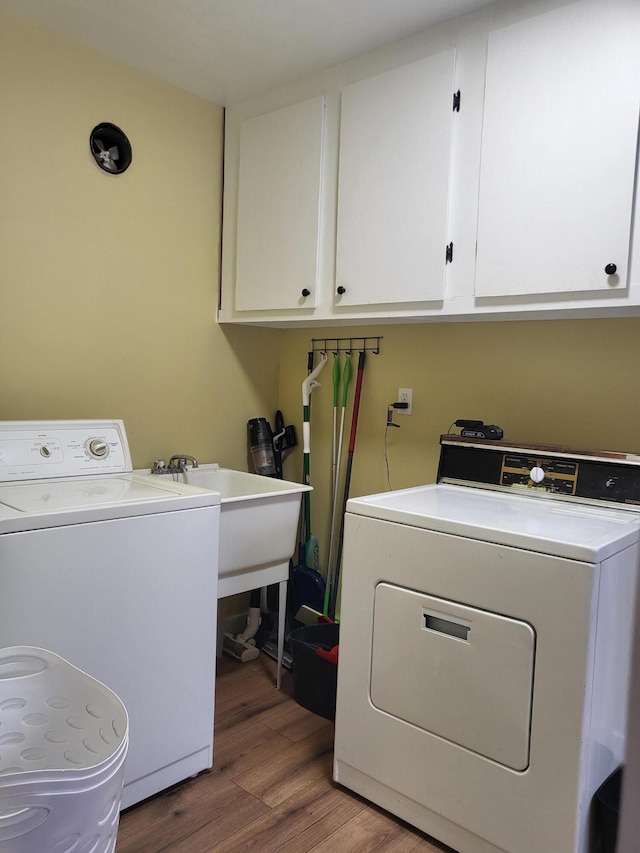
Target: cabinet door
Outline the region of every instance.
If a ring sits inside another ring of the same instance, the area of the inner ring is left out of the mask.
[[[444,290],[448,187],[455,50],[451,50],[345,87],[342,93],[338,204],[336,277],[338,305],[365,305],[442,300]]]
[[[318,251],[324,112],[324,96],[243,121],[241,126],[239,172],[235,293],[235,310],[253,310],[314,308],[317,303]]]
[[[494,297],[578,293],[620,296],[627,283],[640,93],[640,4],[635,0],[609,0],[605,3],[588,0],[497,30],[489,38],[483,126],[475,294],[481,297]]]

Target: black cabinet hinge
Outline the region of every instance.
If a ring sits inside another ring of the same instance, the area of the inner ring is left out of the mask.
[[[445,257],[445,262],[447,263],[451,263],[453,259],[453,242],[451,242],[446,246]]]
[[[461,94],[459,90],[453,94],[453,111],[459,112],[460,110]]]

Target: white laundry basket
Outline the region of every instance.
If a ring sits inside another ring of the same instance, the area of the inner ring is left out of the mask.
[[[124,705],[112,691],[56,654],[39,648],[14,646],[0,649],[0,853],[71,853],[84,850],[94,853],[112,853],[115,849],[128,740],[128,717]]]

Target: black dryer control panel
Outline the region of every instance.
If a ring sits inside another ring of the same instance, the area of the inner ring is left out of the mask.
[[[640,458],[630,454],[609,452],[572,451],[566,447],[545,445],[525,447],[503,442],[477,440],[455,435],[443,435],[440,440],[441,448],[438,481],[481,487],[503,491],[516,491],[532,495],[538,493],[586,502],[623,504],[629,507],[640,507]]]

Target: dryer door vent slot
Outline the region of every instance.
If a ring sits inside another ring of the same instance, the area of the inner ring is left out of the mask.
[[[454,621],[439,614],[425,610],[423,613],[423,629],[430,630],[466,641],[468,641],[468,635],[470,631],[470,624],[462,621]]]

